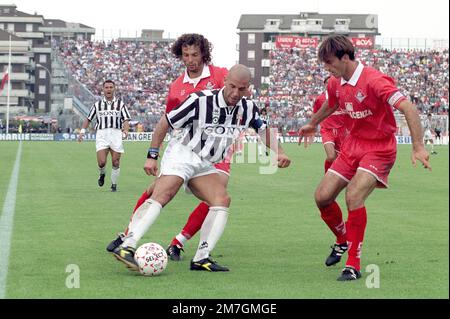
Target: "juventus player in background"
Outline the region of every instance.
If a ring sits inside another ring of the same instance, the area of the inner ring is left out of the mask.
[[[96,128],[96,143],[97,161],[100,175],[98,180],[98,184],[101,188],[104,184],[106,171],[105,167],[106,165],[108,153],[111,153],[112,160],[111,183],[111,191],[116,193],[118,180],[120,173],[120,162],[121,154],[124,153],[123,140],[128,136],[130,115],[127,108],[121,99],[115,97],[115,83],[111,80],[106,80],[103,84],[103,99],[94,103],[90,110],[88,117],[83,122],[78,139],[79,143],[83,140],[86,130],[91,122],[96,118],[95,130]]]
[[[169,128],[182,129],[174,141],[168,145],[161,162],[161,172],[150,198],[138,208],[132,221],[129,226],[129,235],[125,237],[123,244],[113,251],[114,256],[134,271],[138,268],[134,258],[134,253],[139,241],[156,220],[164,206],[171,201],[183,185],[198,198],[208,204],[209,211],[200,231],[200,242],[196,253],[190,264],[190,269],[213,272],[230,270],[226,267],[221,266],[212,259],[210,254],[223,233],[228,217],[228,211],[231,200],[214,164],[222,161],[227,151],[238,137],[241,131],[251,127],[260,133],[264,140],[268,139],[270,130],[266,129],[266,125],[259,117],[258,109],[254,102],[246,99],[251,76],[250,70],[242,65],[235,65],[230,70],[225,80],[225,87],[219,90],[206,90],[192,94],[182,104],[166,114],[156,127],[148,154],[144,169],[148,175],[158,176],[158,167],[159,147]],[[279,145],[275,150],[278,155],[278,167],[283,168],[290,166],[290,161]]]
[[[430,171],[429,156],[423,144],[421,122],[416,108],[396,87],[392,78],[355,60],[355,49],[350,39],[343,35],[331,35],[324,40],[319,47],[318,58],[324,65],[326,70],[333,75],[328,81],[327,90],[328,98],[317,113],[312,116],[311,121],[300,129],[299,138],[315,135],[317,125],[336,111],[340,106],[344,108],[349,116],[349,133],[338,156],[333,162],[315,192],[315,200],[324,221],[336,237],[338,242],[343,244],[342,251],[348,250],[348,257],[344,268],[337,281],[358,280],[361,276],[361,252],[367,220],[365,202],[376,187],[384,188],[388,187],[388,177],[396,159],[396,142],[395,133],[397,127],[393,111],[394,107],[404,114],[411,133],[412,141],[411,161],[414,166],[418,160]],[[343,221],[341,209],[335,199],[344,188],[346,188],[345,199],[348,212],[347,223]],[[336,252],[334,248],[328,259],[334,257],[336,263],[340,261],[341,256],[333,256]]]

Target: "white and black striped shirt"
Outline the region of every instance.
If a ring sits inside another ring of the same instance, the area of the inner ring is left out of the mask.
[[[95,102],[91,108],[87,118],[91,123],[96,117],[97,121],[95,127],[96,130],[107,129],[107,128],[122,129],[124,121],[131,119],[128,109],[121,99],[114,98],[112,101],[108,101],[105,99]]]
[[[228,149],[239,136],[242,131],[250,127],[256,130],[266,128],[266,124],[260,119],[258,107],[252,100],[242,99],[236,106],[232,107],[227,106],[223,96],[223,89],[220,90],[206,90],[193,93],[179,106],[166,114],[166,116],[170,126],[175,129],[183,129],[182,134],[178,135],[177,140],[184,145],[189,147],[202,158],[212,163],[220,162],[226,154]]]

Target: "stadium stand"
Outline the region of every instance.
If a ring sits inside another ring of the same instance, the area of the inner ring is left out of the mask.
[[[140,123],[146,131],[152,131],[164,109],[168,86],[183,70],[182,64],[170,52],[170,42],[142,42],[126,41],[96,42],[71,40],[59,43],[57,48],[59,55],[76,79],[97,97],[100,91],[100,85],[103,80],[109,78],[116,81],[120,95],[129,106],[132,118]],[[270,83],[267,87],[254,90],[254,97],[258,99],[262,107],[269,107],[272,124],[286,131],[295,131],[308,120],[312,113],[312,107],[315,97],[323,91],[323,82],[326,72],[317,59],[316,48],[300,48],[271,50],[270,55],[271,64]],[[449,78],[448,49],[439,51],[407,50],[366,49],[357,51],[357,59],[394,77],[403,91],[418,107],[422,114],[432,113],[438,115],[448,115],[448,100]],[[405,129],[399,126],[399,134],[404,133]]]

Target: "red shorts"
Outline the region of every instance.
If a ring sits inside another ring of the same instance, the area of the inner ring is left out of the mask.
[[[377,187],[385,188],[388,187],[388,175],[395,162],[397,145],[395,136],[390,137],[382,140],[368,140],[356,138],[349,135],[346,139],[339,155],[330,168],[329,171],[339,176],[348,182],[352,179],[358,169],[368,172],[378,180]]]
[[[219,171],[223,173],[224,173],[229,176],[230,175],[231,165],[229,162],[222,161],[214,165],[215,168]]]
[[[322,137],[322,143],[325,144],[329,143],[333,143],[337,152],[340,152],[341,149],[344,141],[347,136],[348,135],[347,130],[344,126],[340,128],[328,129],[329,128],[320,129],[320,133]]]

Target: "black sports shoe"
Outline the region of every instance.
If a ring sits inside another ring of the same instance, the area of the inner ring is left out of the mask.
[[[112,184],[111,187],[111,192],[116,192],[117,190],[117,184]]]
[[[211,257],[195,262],[191,259],[190,270],[197,270],[215,272],[228,271],[230,270],[226,267],[218,265]]]
[[[135,251],[136,250],[130,247],[126,247],[126,248],[119,246],[113,252],[114,257],[118,260],[124,263],[128,268],[132,270],[136,271],[140,270],[134,258]]]
[[[108,252],[112,252],[123,243],[125,236],[125,234],[123,233],[119,233],[117,238],[110,242],[106,249]]]
[[[167,254],[171,260],[175,261],[179,261],[182,259],[181,255],[181,251],[185,252],[184,251],[183,248],[182,248],[177,245],[170,245],[166,250]]]
[[[361,278],[361,273],[355,269],[351,267],[345,267],[342,272],[341,276],[337,278],[337,281],[349,281],[356,280],[360,278]]]
[[[105,174],[100,174],[98,181],[98,184],[101,188],[104,184]]]
[[[436,155],[439,154],[435,151],[432,151],[431,153],[432,155]]]
[[[333,244],[335,245],[331,246],[332,250],[330,255],[327,258],[325,262],[326,266],[330,266],[334,265],[340,261],[343,254],[348,250],[348,246],[347,243],[342,243],[344,244]]]

